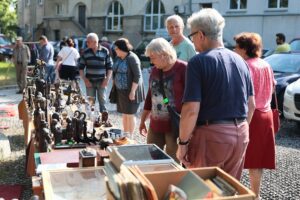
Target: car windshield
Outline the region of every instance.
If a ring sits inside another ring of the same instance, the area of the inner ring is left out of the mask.
[[[264,59],[271,65],[271,66],[274,72],[293,73],[299,72],[300,70],[300,54],[274,54]]]
[[[300,51],[300,39],[296,39],[298,40],[294,40],[290,43],[291,51]]]
[[[10,43],[7,39],[1,36],[0,37],[0,45],[9,45]]]

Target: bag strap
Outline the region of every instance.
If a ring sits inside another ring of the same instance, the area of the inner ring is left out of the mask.
[[[117,73],[118,69],[119,68],[120,62],[118,63],[116,70],[113,70],[113,78],[115,78],[115,74]],[[120,60],[119,60],[120,61]]]
[[[159,70],[159,78],[160,92],[162,93],[163,97],[163,102],[166,106],[167,104],[168,106],[169,100],[165,93],[163,79],[163,71],[161,70]]]
[[[61,63],[62,65],[64,61],[69,57],[72,52],[72,49],[70,49],[70,51],[66,58],[61,61]]]

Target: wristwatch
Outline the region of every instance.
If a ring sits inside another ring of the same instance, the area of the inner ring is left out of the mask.
[[[189,140],[185,141],[181,141],[179,137],[177,139],[177,144],[180,145],[187,145],[189,142]]]

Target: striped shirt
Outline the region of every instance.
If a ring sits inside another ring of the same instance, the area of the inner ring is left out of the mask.
[[[86,69],[85,75],[87,79],[92,80],[101,80],[105,78],[108,70],[112,70],[112,60],[109,54],[109,53],[108,49],[102,46],[99,46],[99,48],[96,52],[96,53],[91,49],[89,48],[85,50],[79,61],[79,69],[82,70]]]

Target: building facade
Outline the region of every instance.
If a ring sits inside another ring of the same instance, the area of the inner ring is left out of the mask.
[[[285,34],[288,41],[300,35],[300,1],[298,0],[185,0],[109,0],[23,0],[19,0],[18,10],[19,24],[22,35],[31,40],[36,40],[42,33],[48,36],[51,40],[58,40],[65,36],[80,36],[85,35],[89,32],[96,32],[100,37],[107,36],[110,40],[114,40],[120,37],[127,37],[135,45],[144,38],[154,38],[158,31],[164,29],[164,21],[166,17],[175,13],[181,15],[185,20],[194,12],[204,7],[211,7],[216,9],[226,18],[226,24],[224,34],[224,38],[233,44],[233,36],[238,33],[245,31],[257,32],[262,36],[265,48],[275,48],[275,34],[281,32]]]

